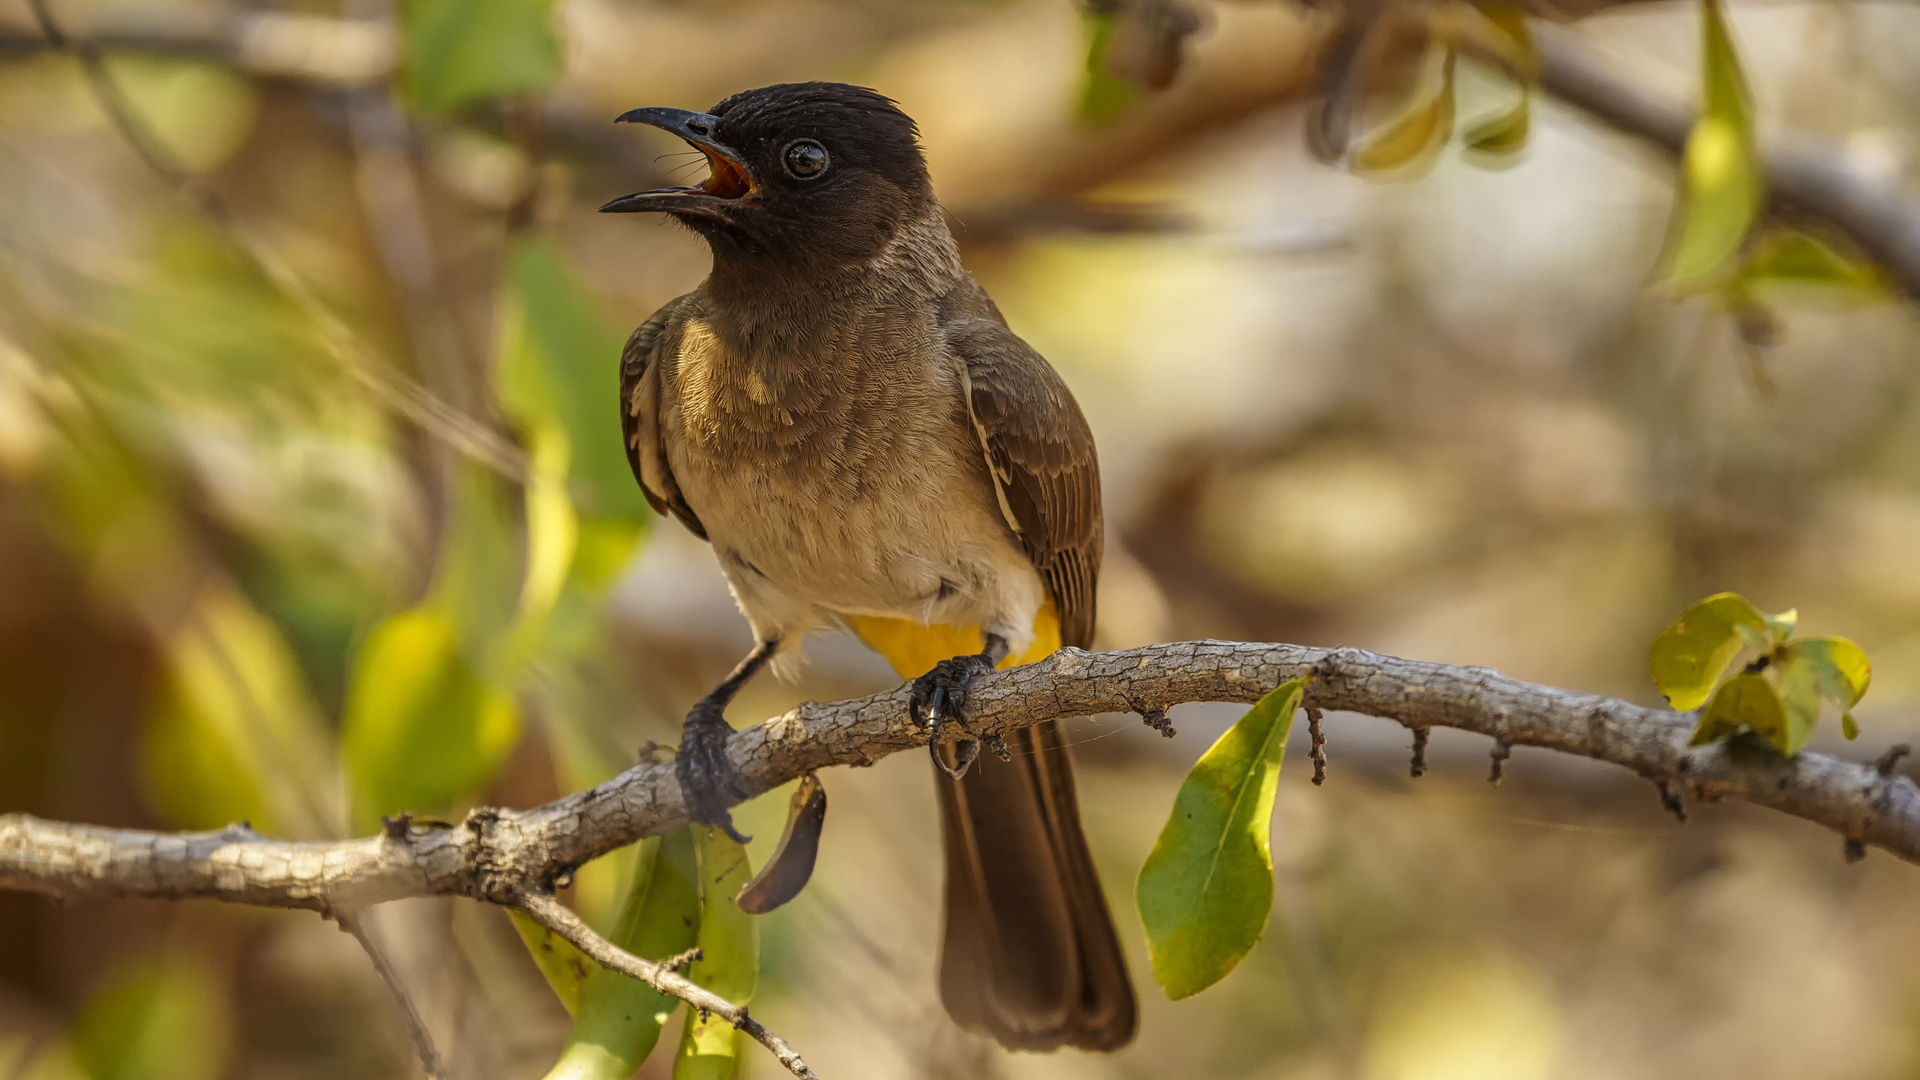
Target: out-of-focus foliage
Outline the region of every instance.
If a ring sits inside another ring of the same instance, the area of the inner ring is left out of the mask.
[[[553,30],[552,0],[404,0],[402,28],[404,84],[414,104],[427,113],[445,114],[480,99],[537,91],[548,87],[562,72],[561,51]]]
[[[73,1048],[77,1059],[89,1080],[197,1080],[222,1075],[230,1062],[233,1035],[219,980],[198,960],[189,956],[158,955],[124,962],[93,993],[75,1025]]]
[[[1229,974],[1261,938],[1273,901],[1273,870],[1270,839],[1274,800],[1287,738],[1305,683],[1294,679],[1271,691],[1207,750],[1182,782],[1167,823],[1139,872],[1135,896],[1148,939],[1154,977],[1170,999],[1179,1000],[1204,990]]]

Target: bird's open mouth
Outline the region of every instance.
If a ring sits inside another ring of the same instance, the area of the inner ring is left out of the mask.
[[[752,173],[730,148],[713,137],[719,118],[710,115],[669,108],[644,108],[631,111],[617,118],[617,122],[641,123],[665,130],[683,139],[706,157],[711,173],[701,185],[657,189],[616,198],[600,208],[604,212],[663,212],[725,217],[728,209],[755,192]]]
[[[692,144],[706,156],[710,169],[710,176],[696,189],[716,198],[731,200],[740,199],[752,192],[752,182],[745,170],[733,160],[710,147]]]

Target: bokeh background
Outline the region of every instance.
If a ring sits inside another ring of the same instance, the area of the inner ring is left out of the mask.
[[[180,177],[144,163],[66,54],[48,53],[24,0],[0,1],[0,809],[120,826],[215,827],[242,818],[274,836],[346,836],[403,807],[452,818],[475,802],[528,806],[613,775],[649,740],[672,743],[680,716],[750,645],[706,547],[646,513],[624,472],[612,410],[623,333],[705,274],[703,245],[666,221],[595,215],[603,200],[701,171],[660,135],[608,123],[640,104],[703,108],[738,88],[817,77],[876,86],[914,115],[966,260],[1014,325],[1066,375],[1100,442],[1109,530],[1100,645],[1210,637],[1352,645],[1651,702],[1644,647],[1690,600],[1727,588],[1866,646],[1877,672],[1856,745],[1823,728],[1813,745],[1863,760],[1920,729],[1920,335],[1900,302],[1809,294],[1779,298],[1765,344],[1721,304],[1655,286],[1676,184],[1667,158],[1544,99],[1520,160],[1490,172],[1447,149],[1424,175],[1384,183],[1314,159],[1302,124],[1332,12],[1273,0],[1206,3],[1172,87],[1089,107],[1089,23],[1069,0],[559,0],[523,34],[526,0],[295,0],[249,8],[214,0],[59,3],[68,27],[110,46],[105,66]],[[1880,854],[1847,866],[1832,834],[1739,805],[1701,806],[1680,826],[1640,780],[1524,748],[1492,789],[1482,740],[1437,731],[1428,776],[1409,779],[1405,732],[1386,722],[1334,715],[1326,786],[1307,784],[1299,730],[1275,815],[1276,913],[1263,943],[1224,984],[1176,1005],[1145,983],[1142,1037],[1121,1055],[1010,1056],[948,1023],[934,991],[940,864],[927,764],[915,753],[824,776],[834,810],[810,890],[763,921],[767,969],[753,1010],[826,1076],[1519,1080],[1593,1077],[1896,1078],[1920,1073],[1920,876]],[[405,1077],[416,1070],[402,1032],[355,943],[310,913],[0,896],[0,1080]],[[1920,138],[1920,8],[1901,3],[1771,0],[1731,9],[1763,129],[1821,133],[1859,172],[1913,181]],[[553,1060],[568,1020],[497,909],[421,900],[373,916],[459,1078],[538,1077]],[[1088,830],[1138,974],[1146,959],[1130,887],[1186,768],[1237,711],[1186,705],[1166,741],[1128,715],[1072,721]],[[1633,85],[1686,98],[1699,83],[1697,8],[1657,2],[1599,12],[1577,27]],[[857,644],[823,637],[799,683],[756,682],[730,711],[737,724],[894,682]],[[1462,117],[1509,108],[1512,86],[1463,63]],[[741,812],[764,856],[786,803],[777,791]],[[585,870],[572,900],[604,911],[616,876]],[[492,19],[495,52],[461,44]]]

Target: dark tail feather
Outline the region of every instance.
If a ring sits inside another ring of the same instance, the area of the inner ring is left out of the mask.
[[[1108,1051],[1127,1045],[1136,1033],[1137,1005],[1123,955],[1081,830],[1070,759],[1054,723],[1046,722],[1008,739],[1015,756],[1010,763],[984,753],[959,783],[937,772],[947,864],[946,909],[940,980],[943,1001],[952,1018],[964,1029],[991,1036],[1010,1049],[1041,1051],[1067,1046]]]

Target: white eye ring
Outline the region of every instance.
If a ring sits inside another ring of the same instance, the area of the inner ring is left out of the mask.
[[[787,172],[796,179],[807,180],[818,178],[826,172],[830,164],[830,156],[821,144],[811,139],[799,139],[788,144],[782,151],[782,163]]]

